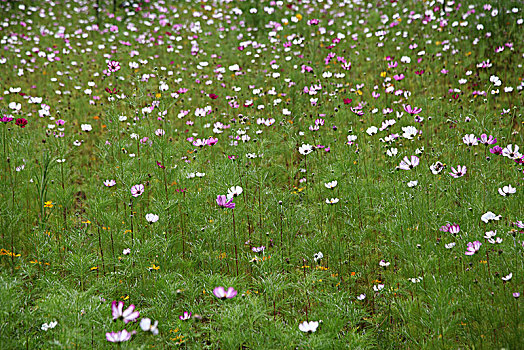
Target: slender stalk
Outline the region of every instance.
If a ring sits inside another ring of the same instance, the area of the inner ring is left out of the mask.
[[[105,264],[103,252],[101,240],[101,236],[100,227],[101,226],[97,225],[98,236],[99,242],[99,247],[102,261],[103,269],[103,273],[105,276]]]

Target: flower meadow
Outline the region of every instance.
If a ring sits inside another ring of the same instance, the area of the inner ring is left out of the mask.
[[[521,1],[428,0],[424,1],[298,0],[258,1],[48,0],[44,1],[0,1],[0,170],[0,342],[2,349],[180,348],[197,349],[467,349],[521,348],[524,337],[524,232],[523,5]]]

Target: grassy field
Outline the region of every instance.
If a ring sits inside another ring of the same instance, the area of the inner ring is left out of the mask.
[[[524,240],[523,7],[521,1],[201,1],[111,1],[0,1],[0,141],[0,348],[5,349],[82,349],[119,347],[132,349],[167,348],[210,349],[522,349],[524,336]]]

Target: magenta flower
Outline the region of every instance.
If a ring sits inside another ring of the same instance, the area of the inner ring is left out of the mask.
[[[524,228],[524,221],[516,221],[518,222],[514,222],[513,225],[517,226],[519,228]]]
[[[460,226],[457,224],[455,223],[451,225],[448,232],[455,235],[459,233],[460,231]]]
[[[117,71],[120,70],[120,63],[116,61],[109,61],[108,64],[108,71],[112,73]]]
[[[482,144],[487,145],[492,145],[496,143],[497,141],[498,140],[491,135],[489,135],[489,138],[486,134],[482,134],[480,138],[478,139]]]
[[[218,138],[216,138],[210,137],[209,139],[205,140],[205,143],[209,146],[215,145],[218,142]]]
[[[460,232],[460,227],[458,224],[454,223],[453,224],[449,224],[445,225],[440,228],[440,231],[444,232],[448,232],[455,235]]]
[[[483,244],[478,241],[473,241],[475,242],[469,242],[467,245],[467,249],[465,253],[465,255],[466,255],[470,256],[475,254],[478,250],[479,252],[480,246]]]
[[[399,168],[405,170],[410,170],[417,166],[419,163],[419,158],[416,156],[411,156],[411,158],[408,158],[407,156],[403,158],[403,159],[398,167]]]
[[[452,172],[449,173],[452,177],[457,178],[461,177],[465,175],[467,170],[466,166],[463,166],[459,165],[456,170],[454,167],[451,167]]]
[[[106,333],[106,340],[110,342],[117,343],[128,341],[131,339],[132,335],[136,333],[135,331],[129,332],[128,331],[124,329],[124,330],[116,332],[110,332]]]
[[[191,312],[189,312],[185,311],[182,316],[181,314],[179,317],[179,319],[183,321],[187,320],[191,318]]]
[[[411,105],[408,105],[404,106],[404,109],[407,113],[412,114],[417,114],[421,112],[422,110],[422,108],[416,107],[411,107]]]
[[[501,147],[497,145],[490,149],[490,153],[497,155],[501,155],[503,150],[502,147]]]
[[[237,295],[237,291],[232,287],[228,287],[227,292],[224,287],[220,286],[218,287],[217,287],[213,290],[213,294],[218,298],[223,300],[227,299],[231,299],[235,297]]]
[[[450,224],[446,224],[446,225],[441,226],[439,230],[443,232],[449,232],[449,229],[451,225]]]
[[[123,310],[124,304],[123,300],[118,302],[117,301],[113,301],[111,306],[113,318],[113,321],[118,320],[116,319],[122,318],[126,324],[132,321],[136,321],[137,320],[139,316],[139,312],[135,310],[135,305],[131,305],[125,310]]]
[[[216,200],[217,204],[221,207],[233,209],[235,208],[235,203],[232,202],[232,199],[227,200],[229,199],[224,195],[219,195]]]
[[[144,185],[142,184],[138,184],[131,187],[131,193],[133,197],[138,197],[143,194],[144,190]]]
[[[4,116],[0,118],[0,122],[7,123],[12,121],[13,119],[14,121],[14,118],[9,116],[5,116],[4,114]]]

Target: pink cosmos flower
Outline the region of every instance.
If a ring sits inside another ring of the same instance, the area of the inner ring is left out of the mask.
[[[259,253],[264,251],[265,250],[265,246],[262,246],[258,247],[252,247],[251,250],[256,253]]]
[[[449,173],[452,177],[457,178],[461,177],[465,175],[467,170],[466,166],[463,166],[459,165],[456,170],[454,167],[451,167],[452,172]]]
[[[479,141],[483,144],[488,145],[492,145],[496,143],[497,141],[497,139],[491,135],[489,135],[489,138],[486,134],[482,134],[480,138],[477,140]]]
[[[422,110],[422,108],[416,107],[411,107],[411,105],[408,105],[404,106],[404,109],[407,113],[412,114],[417,114],[421,112]]]
[[[210,137],[209,139],[205,140],[206,145],[210,146],[214,145],[218,142],[218,138],[216,138]]]
[[[117,71],[120,70],[120,63],[116,61],[109,61],[108,64],[108,71],[112,73]]]
[[[143,184],[138,184],[131,187],[131,193],[133,197],[138,197],[143,194],[144,190],[145,189]]]
[[[107,187],[112,187],[116,185],[116,181],[114,180],[106,180],[102,183]]]
[[[475,254],[478,250],[479,252],[480,246],[483,244],[478,241],[473,241],[475,242],[469,242],[467,246],[467,250],[464,254],[470,256]]]
[[[193,146],[198,147],[202,147],[206,145],[206,141],[201,139],[197,139],[192,142]]]
[[[135,305],[131,305],[125,310],[123,310],[124,305],[124,301],[113,301],[111,306],[113,318],[114,321],[120,318],[122,318],[126,324],[132,321],[136,321],[140,315],[138,311],[135,311]]]
[[[460,227],[458,224],[454,223],[452,224],[447,224],[441,227],[439,230],[443,232],[448,232],[455,235],[460,232]]]
[[[237,291],[232,287],[228,287],[227,292],[224,287],[220,286],[218,287],[217,287],[213,290],[213,294],[218,298],[223,300],[225,299],[229,299],[233,298],[237,295]]]
[[[183,321],[187,320],[191,318],[191,312],[189,312],[185,311],[182,316],[181,314],[179,317],[179,319]]]
[[[106,340],[110,342],[117,343],[128,341],[131,339],[132,335],[136,333],[135,331],[129,332],[128,331],[124,329],[124,330],[116,332],[110,332],[106,333]]]
[[[216,200],[217,204],[221,207],[227,208],[234,209],[236,204],[232,202],[232,199],[228,200],[228,198],[224,195],[219,195]]]
[[[477,136],[476,138],[474,134],[468,134],[463,137],[463,143],[467,145],[467,146],[471,146],[478,145],[478,141]],[[484,135],[485,137],[485,134]]]

